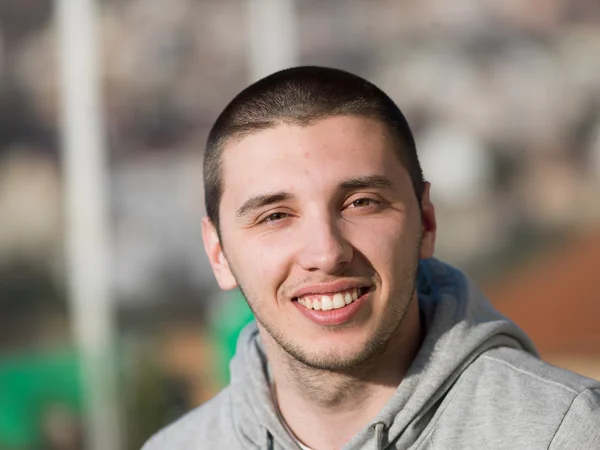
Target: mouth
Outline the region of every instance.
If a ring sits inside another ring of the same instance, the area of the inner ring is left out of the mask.
[[[335,292],[324,294],[309,294],[293,298],[292,300],[297,302],[307,309],[318,311],[326,311],[344,308],[346,306],[354,302],[370,291],[371,287],[356,287],[337,292]]]

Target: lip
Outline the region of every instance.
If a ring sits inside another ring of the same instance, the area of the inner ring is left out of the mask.
[[[309,309],[295,301],[295,305],[302,314],[316,325],[325,326],[338,326],[350,322],[357,314],[361,308],[368,300],[372,293],[372,290],[369,290],[364,293],[356,300],[349,304],[341,308],[326,311]]]
[[[348,280],[339,280],[332,282],[315,284],[302,287],[292,293],[291,298],[294,299],[307,295],[317,295],[332,294],[356,288],[360,289],[370,287],[370,285],[364,282]]]

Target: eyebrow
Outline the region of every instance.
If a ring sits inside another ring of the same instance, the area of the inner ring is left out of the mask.
[[[285,191],[270,193],[253,197],[245,201],[236,213],[236,217],[242,217],[252,211],[263,207],[294,198],[292,193]],[[346,190],[369,188],[394,188],[394,183],[386,177],[379,175],[370,175],[352,178],[344,181],[339,184],[339,188]]]
[[[249,199],[244,202],[241,207],[237,210],[236,215],[237,217],[241,217],[247,214],[251,211],[260,208],[282,201],[291,199],[293,196],[290,192],[281,191],[279,192],[271,193],[263,195],[256,196]]]
[[[372,188],[394,188],[394,184],[391,180],[386,177],[379,175],[367,175],[369,176],[364,176],[353,178],[340,183],[340,188],[349,190],[349,189]]]

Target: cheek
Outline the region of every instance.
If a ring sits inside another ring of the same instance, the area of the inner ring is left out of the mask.
[[[372,261],[393,261],[394,257],[403,246],[404,242],[407,238],[406,233],[401,223],[391,220],[377,221],[369,226],[361,226],[354,229],[350,238],[357,250],[366,256]]]
[[[418,234],[415,226],[400,219],[379,224],[366,232],[358,232],[352,237],[356,249],[366,257],[370,264],[381,277],[384,284],[390,283],[397,274],[404,271],[408,265],[412,264],[417,256],[418,242]]]
[[[285,280],[290,258],[288,249],[280,243],[269,242],[269,239],[257,239],[256,237],[240,236],[239,252],[236,252],[232,262],[240,283],[253,290],[256,295],[274,295],[279,287]]]

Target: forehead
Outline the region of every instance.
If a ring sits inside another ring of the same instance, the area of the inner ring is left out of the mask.
[[[301,126],[283,123],[275,127],[263,130],[226,144],[222,156],[223,201],[228,195],[259,193],[266,191],[307,191],[334,186],[348,178],[375,174],[387,176],[403,184],[408,175],[396,154],[394,143],[384,126],[376,120],[352,116],[337,116],[320,120],[307,126]]]

